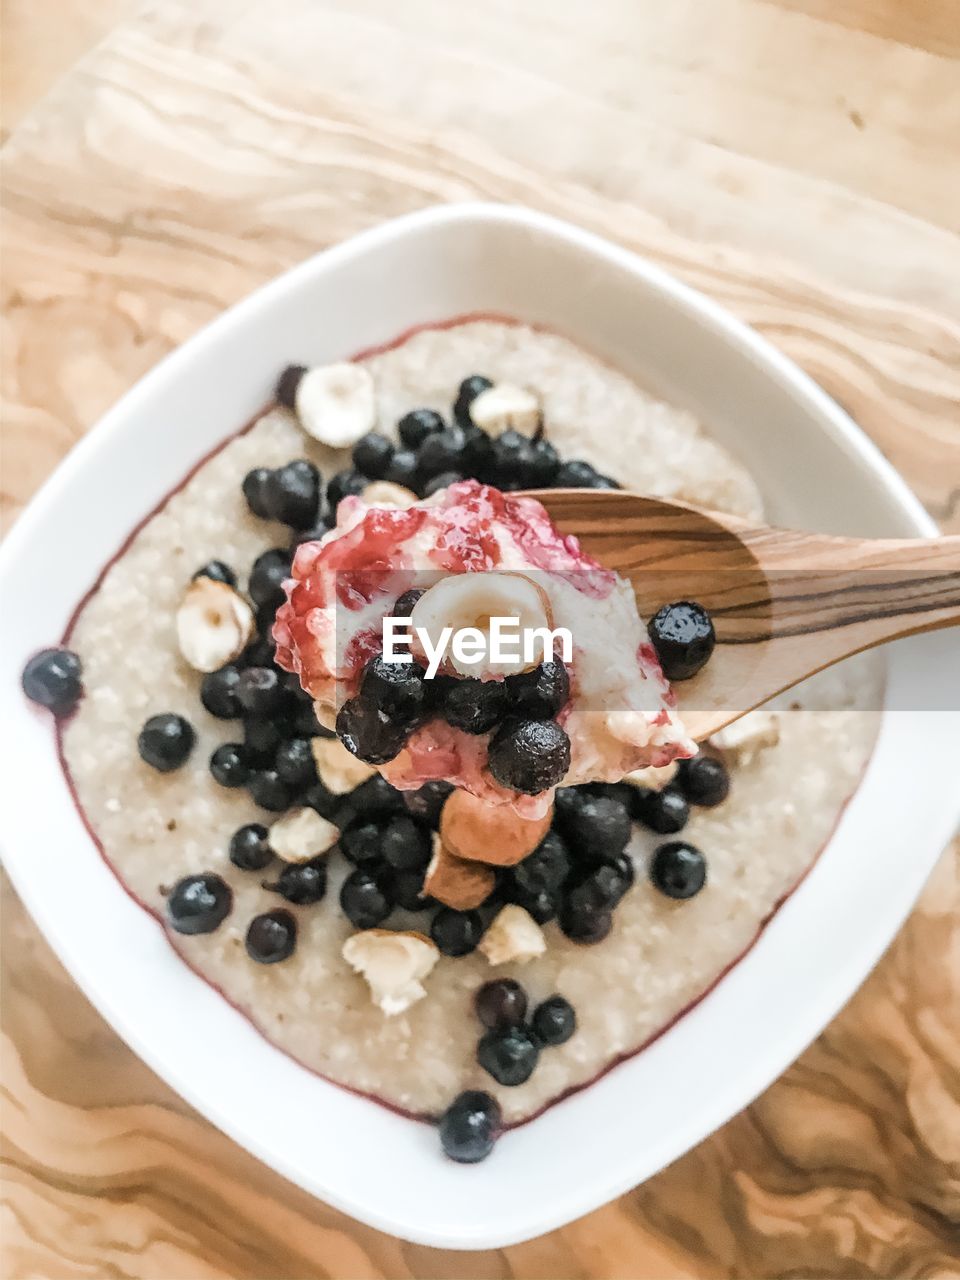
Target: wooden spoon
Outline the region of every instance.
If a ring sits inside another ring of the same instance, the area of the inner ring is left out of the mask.
[[[641,616],[648,620],[665,602],[695,600],[710,612],[717,634],[717,648],[707,665],[694,678],[674,684],[682,718],[693,738],[700,741],[778,693],[847,656],[906,635],[960,624],[960,535],[929,539],[859,539],[754,526],[743,520],[629,492],[582,489],[536,492],[561,532],[577,536],[588,553],[633,583]]]

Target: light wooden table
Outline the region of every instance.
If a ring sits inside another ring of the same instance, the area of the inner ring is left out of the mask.
[[[7,0],[2,68],[5,130],[4,517],[9,521],[71,444],[144,370],[223,307],[292,262],[381,218],[434,201],[476,196],[524,202],[574,219],[645,253],[729,306],[799,361],[854,414],[905,474],[944,527],[960,530],[960,8],[955,0],[538,0],[445,4],[438,0],[201,0],[140,9],[124,0]],[[202,1121],[125,1048],[72,985],[5,882],[3,888],[4,1277],[256,1278],[457,1276],[627,1280],[664,1277],[955,1276],[960,1272],[960,849],[946,852],[913,915],[868,983],[800,1061],[755,1104],[675,1165],[619,1201],[552,1235],[508,1250],[462,1256],[411,1246],[360,1226],[289,1186]]]

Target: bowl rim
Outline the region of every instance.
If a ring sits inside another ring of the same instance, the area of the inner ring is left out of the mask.
[[[311,257],[249,294],[168,355],[133,386],[70,451],[17,520],[0,549],[0,583],[12,561],[26,551],[37,525],[84,468],[103,452],[159,389],[179,379],[182,371],[205,359],[210,346],[256,317],[263,308],[296,293],[330,266],[360,261],[368,251],[402,239],[407,234],[458,225],[465,228],[492,223],[559,240],[593,258],[598,257],[656,291],[725,341],[733,358],[746,359],[802,400],[809,418],[876,480],[918,536],[936,536],[937,527],[899,474],[837,403],[787,357],[719,305],[656,265],[595,234],[534,210],[507,205],[470,202],[432,207],[391,220]],[[223,1113],[178,1076],[105,994],[90,984],[73,948],[49,925],[42,897],[12,855],[5,858],[14,886],[60,959],[91,1002],[148,1065],[213,1123],[270,1166],[330,1204],[382,1230],[427,1245],[459,1249],[501,1247],[540,1234],[593,1209],[637,1183],[628,1168],[539,1212],[519,1215],[505,1232],[486,1222],[440,1226],[396,1220],[389,1211],[340,1194],[335,1187],[308,1185],[299,1169],[288,1167],[276,1151],[252,1140],[232,1115]],[[737,1090],[752,1099],[787,1067],[811,1038],[807,1024],[826,1025],[867,974],[894,935],[885,923],[857,951],[843,980],[820,995],[818,1018],[808,1018],[802,1031],[755,1064],[748,1083]],[[681,1148],[685,1151],[734,1114],[719,1096],[714,1106],[701,1109],[699,1132]],[[942,818],[932,825],[938,833],[937,857],[959,816],[945,803]],[[905,915],[925,879],[925,871],[905,906],[899,902],[898,921]],[[673,1152],[658,1168],[681,1153]]]

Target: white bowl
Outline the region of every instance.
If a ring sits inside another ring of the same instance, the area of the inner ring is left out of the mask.
[[[267,401],[277,370],[290,361],[326,361],[387,340],[415,324],[486,309],[555,327],[704,418],[721,441],[750,463],[777,519],[824,530],[912,536],[935,534],[934,526],[897,475],[830,398],[757,335],[662,271],[592,235],[529,211],[497,206],[441,207],[396,220],[309,260],[233,308],[149,373],[76,447],[16,524],[3,549],[0,587],[5,613],[0,660],[0,833],[7,869],[36,921],[81,988],[136,1052],[211,1121],[294,1182],[359,1219],[412,1241],[457,1248],[495,1248],[545,1232],[598,1206],[664,1167],[746,1105],[780,1073],[835,1014],[872,967],[908,911],[958,818],[960,718],[956,712],[888,711],[869,771],[824,855],[747,955],[704,1000],[650,1047],[530,1124],[506,1134],[486,1164],[463,1168],[441,1158],[436,1132],[317,1078],[277,1051],[174,954],[156,923],[129,898],[98,855],[71,801],[58,763],[50,722],[22,699],[18,676],[31,651],[57,641],[83,593],[131,530],[201,458]],[[960,708],[955,637],[945,634],[891,649],[890,695],[901,708],[924,707],[938,688],[946,707]]]

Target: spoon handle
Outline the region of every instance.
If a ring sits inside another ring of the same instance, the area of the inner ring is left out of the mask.
[[[960,536],[946,536],[935,539],[851,539],[769,529],[742,531],[741,538],[763,568],[773,608],[769,620],[768,638],[779,644],[791,637],[831,633],[838,657],[917,632],[960,624]]]
[[[735,564],[712,570],[709,591],[720,652],[695,679],[680,687],[681,713],[690,734],[699,741],[808,676],[858,652],[911,634],[960,624],[960,536],[930,540],[865,540],[837,538],[771,529],[737,529],[743,546],[756,558],[753,572]]]

